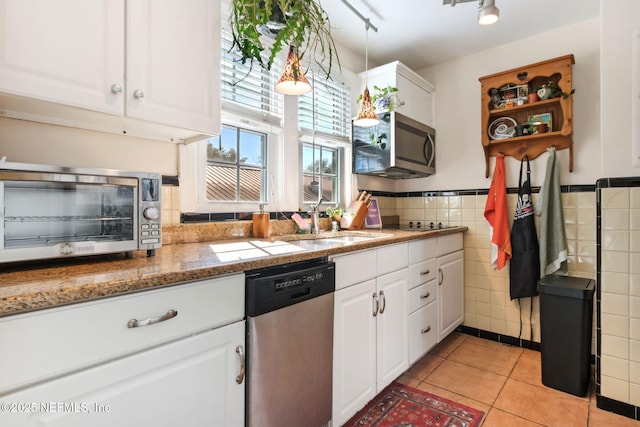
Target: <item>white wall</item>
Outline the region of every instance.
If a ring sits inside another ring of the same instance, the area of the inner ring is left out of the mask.
[[[634,28],[640,28],[640,2],[636,0],[602,0],[602,52],[601,56],[602,70],[601,86],[602,94],[602,160],[602,177],[640,176],[640,169],[632,165],[632,122],[631,117],[632,89],[632,33]]]
[[[574,105],[574,173],[568,172],[568,150],[559,151],[561,185],[592,184],[601,176],[600,157],[600,89],[599,85],[600,27],[599,17],[581,23],[513,42],[426,69],[417,71],[436,86],[437,173],[427,178],[397,181],[396,186],[397,191],[420,191],[489,188],[490,178],[485,178],[485,162],[481,142],[480,115],[480,77],[572,53],[576,59],[573,69]],[[542,185],[547,156],[544,154],[532,161],[532,186]],[[517,187],[519,162],[512,158],[507,158],[507,187]],[[492,158],[490,169],[491,173],[495,164]]]

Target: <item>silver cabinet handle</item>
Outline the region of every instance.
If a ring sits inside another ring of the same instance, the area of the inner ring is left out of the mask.
[[[111,87],[111,92],[114,94],[118,95],[122,93],[123,91],[123,89],[121,85],[117,84],[113,84]]]
[[[438,285],[441,286],[443,282],[444,278],[444,274],[442,270],[443,269],[438,269],[439,277]]]
[[[425,294],[420,296],[421,299],[425,299],[430,297],[430,293],[428,292]]]
[[[373,316],[376,317],[378,313],[379,309],[379,302],[377,296],[378,295],[374,292],[372,295],[373,301]]]
[[[429,326],[425,327],[427,328],[421,330],[421,333],[424,334],[430,332],[431,328],[430,324]]]
[[[134,98],[139,99],[145,98],[144,97],[144,92],[142,90],[138,89],[133,92],[133,94]]]
[[[240,345],[236,347],[236,352],[239,356],[240,360],[240,372],[236,378],[237,385],[242,383],[244,379],[246,366],[245,363],[245,355],[242,346],[240,346]]]
[[[381,304],[379,312],[380,314],[384,313],[384,311],[386,307],[386,300],[384,292],[382,290],[378,293],[380,294]]]
[[[127,324],[128,328],[142,327],[162,322],[173,318],[177,316],[178,312],[175,310],[170,310],[165,314],[160,316],[139,321],[136,319],[131,319]]]
[[[422,276],[427,275],[431,272],[430,271],[429,269],[421,271],[420,270],[420,275]]]

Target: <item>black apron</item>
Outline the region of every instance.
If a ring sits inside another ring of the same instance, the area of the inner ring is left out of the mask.
[[[534,216],[534,208],[531,200],[530,173],[530,165],[527,157],[527,180],[522,184],[522,169],[524,158],[521,162],[518,195],[518,199],[511,234],[512,256],[510,266],[510,299],[538,296],[537,283],[540,276],[539,246],[536,232]]]

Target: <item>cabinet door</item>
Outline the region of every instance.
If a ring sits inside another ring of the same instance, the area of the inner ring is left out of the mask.
[[[377,391],[380,391],[408,369],[408,348],[407,305],[408,277],[407,268],[377,278],[377,285],[380,308],[377,318]]]
[[[373,314],[375,306],[373,296],[377,296],[375,280],[370,280],[335,292],[334,301],[334,328],[333,397],[332,425],[339,426],[344,423],[376,395],[376,318]]]
[[[44,100],[112,114],[122,114],[123,109],[122,96],[111,91],[112,85],[124,86],[124,0],[62,0],[56,1],[34,0],[0,0],[0,92]]]
[[[216,0],[140,0],[128,2],[127,31],[127,74],[126,113],[130,117],[211,133],[219,133],[219,79],[220,35],[220,3]]]
[[[464,321],[464,264],[463,251],[459,251],[438,258],[438,288],[439,318],[439,326],[438,341],[442,340],[458,326]]]
[[[398,111],[403,114],[421,123],[433,126],[433,99],[432,94],[424,89],[414,82],[399,74],[397,77],[397,86],[399,97],[406,104]]]
[[[161,426],[180,425],[217,426],[244,426],[244,382],[237,384],[236,377],[240,372],[241,362],[235,348],[244,345],[244,321],[236,323],[70,375],[4,396],[0,401],[4,406],[20,402],[29,404],[30,413],[7,411],[3,411],[3,424],[17,427],[46,426],[83,427],[89,425],[96,427],[127,426]]]

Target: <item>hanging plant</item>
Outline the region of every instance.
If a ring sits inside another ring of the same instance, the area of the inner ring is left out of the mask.
[[[270,70],[275,58],[282,49],[288,49],[290,45],[295,45],[300,61],[306,54],[311,58],[309,64],[312,60],[329,79],[334,61],[340,66],[335,44],[330,32],[329,18],[317,0],[232,0],[229,20],[233,39],[231,49],[239,52],[241,56],[240,60],[244,65],[248,60],[251,65],[258,63],[262,68]],[[270,51],[267,60],[263,59],[263,53],[266,49]],[[273,39],[272,43],[267,39]]]

